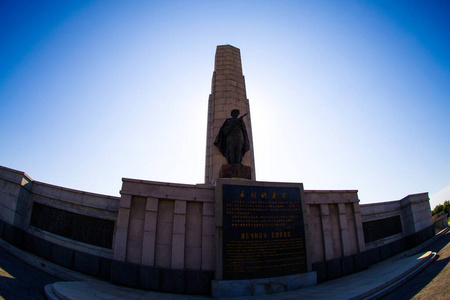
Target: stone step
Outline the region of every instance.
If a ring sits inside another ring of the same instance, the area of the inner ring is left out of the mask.
[[[59,298],[54,291],[53,286],[53,284],[49,284],[45,286],[44,289],[45,294],[48,300],[60,300],[63,298]]]
[[[421,262],[415,265],[402,274],[386,282],[385,286],[380,286],[370,291],[366,294],[357,299],[379,299],[394,290],[408,281],[420,272],[437,259],[437,253],[429,251],[422,256]]]

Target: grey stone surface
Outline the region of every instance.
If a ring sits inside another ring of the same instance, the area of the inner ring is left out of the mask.
[[[162,269],[153,267],[145,266],[140,266],[139,275],[139,280],[140,286],[144,289],[157,290],[160,288],[161,280],[161,270]]]
[[[282,293],[306,287],[312,286],[317,284],[316,272],[310,272],[306,273],[286,276],[260,279],[240,280],[216,280],[212,281],[212,296],[216,298],[251,296],[259,296],[273,294]]]
[[[121,262],[113,261],[111,267],[111,280],[113,283],[121,285],[137,287],[139,283],[139,265]]]
[[[52,261],[62,266],[69,268],[73,268],[74,262],[74,250],[58,245],[54,244],[52,245],[51,256],[51,261]]]
[[[100,257],[96,256],[86,253],[78,251],[75,251],[74,256],[74,261],[73,263],[74,269],[80,272],[88,274],[93,276],[97,276],[99,272]]]

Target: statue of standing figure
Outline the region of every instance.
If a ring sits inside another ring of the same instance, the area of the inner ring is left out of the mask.
[[[232,118],[226,119],[221,128],[215,140],[214,145],[217,146],[223,155],[228,161],[229,164],[241,164],[242,158],[249,149],[250,148],[248,136],[245,124],[243,118],[248,114],[238,117],[240,113],[238,109],[233,109],[231,113]]]

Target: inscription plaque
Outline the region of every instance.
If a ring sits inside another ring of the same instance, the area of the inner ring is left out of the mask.
[[[114,229],[114,221],[88,216],[75,213],[59,209],[35,202],[34,202],[31,216],[30,225],[55,234],[81,242],[97,246],[111,249],[112,245]]]
[[[384,238],[400,233],[402,233],[402,225],[400,216],[395,216],[372,221],[366,222],[363,223],[363,229],[364,233],[365,243],[368,243]]]
[[[222,243],[223,251],[223,279],[228,280],[253,279],[297,274],[307,272],[307,267],[304,224],[300,192],[298,188],[242,185],[224,185],[222,191],[223,219]]]

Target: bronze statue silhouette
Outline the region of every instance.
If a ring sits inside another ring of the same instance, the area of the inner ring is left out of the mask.
[[[240,113],[238,109],[233,109],[231,113],[232,118],[226,119],[221,128],[215,140],[214,145],[217,146],[223,155],[227,160],[229,164],[241,164],[242,158],[249,149],[249,141],[247,132],[245,124],[243,118],[248,114],[238,117]]]

